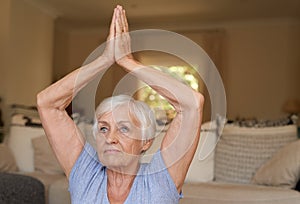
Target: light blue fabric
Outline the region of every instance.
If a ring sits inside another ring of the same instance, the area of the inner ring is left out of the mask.
[[[83,150],[71,171],[69,181],[69,189],[71,196],[72,204],[110,204],[107,195],[107,180],[106,167],[101,164],[94,149],[90,144],[86,143],[84,150]],[[124,204],[174,204],[179,202],[179,200],[182,196],[178,193],[174,183],[167,170],[161,156],[160,151],[158,151],[153,157],[149,164],[141,164],[138,174],[135,178],[129,194]],[[160,170],[159,173],[155,171]]]

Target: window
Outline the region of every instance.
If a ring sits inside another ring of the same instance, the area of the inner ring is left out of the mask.
[[[139,89],[138,98],[138,99],[143,101],[149,105],[155,112],[158,123],[158,124],[163,123],[161,124],[165,124],[169,122],[175,117],[176,113],[172,105],[168,103],[168,102],[164,97],[160,95],[148,85],[145,85],[140,91]],[[197,91],[199,91],[199,79],[198,74],[195,70],[194,68],[187,66],[173,66],[167,67],[151,66],[156,69],[160,70],[171,75],[179,80],[184,83],[188,85],[192,88]]]

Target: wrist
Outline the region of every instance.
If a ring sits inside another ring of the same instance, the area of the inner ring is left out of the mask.
[[[118,60],[116,60],[117,64],[123,67],[128,67],[128,66],[132,67],[130,65],[138,64],[138,63],[133,57],[127,56],[125,57],[124,57]]]
[[[114,59],[111,58],[111,57],[104,55],[102,55],[96,59],[97,64],[99,64],[99,66],[104,65],[108,67],[115,63]]]

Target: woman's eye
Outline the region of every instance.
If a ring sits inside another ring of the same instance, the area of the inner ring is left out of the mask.
[[[105,133],[108,132],[108,128],[106,127],[100,127],[100,131],[101,133]]]
[[[119,128],[120,132],[125,133],[129,132],[129,128],[125,126]]]

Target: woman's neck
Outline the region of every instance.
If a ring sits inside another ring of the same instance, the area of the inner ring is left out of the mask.
[[[124,203],[130,192],[130,190],[133,184],[136,175],[131,175],[125,174],[107,169],[107,195],[110,202],[111,203],[117,204],[118,203]]]
[[[107,175],[108,179],[107,180],[108,186],[118,187],[122,187],[129,186],[128,184],[132,183],[136,175],[131,175],[118,172],[108,169],[107,170]]]

